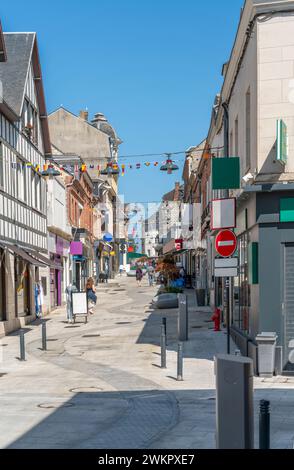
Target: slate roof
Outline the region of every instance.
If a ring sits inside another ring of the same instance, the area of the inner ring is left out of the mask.
[[[3,63],[0,63],[0,80],[2,81],[3,89],[3,96],[6,102],[15,113],[20,116],[21,112],[24,92],[28,70],[31,58],[34,41],[35,37],[35,33],[4,33],[5,44],[7,55],[7,61]]]

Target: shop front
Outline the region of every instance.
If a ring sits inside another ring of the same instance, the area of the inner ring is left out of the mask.
[[[50,267],[50,302],[51,308],[55,308],[62,305],[65,300],[65,290],[69,282],[69,265],[68,260],[70,243],[66,240],[59,236],[53,233],[49,233],[49,245]]]

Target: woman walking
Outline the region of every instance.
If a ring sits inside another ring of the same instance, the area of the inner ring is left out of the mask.
[[[87,299],[88,299],[89,307],[89,313],[92,314],[94,313],[93,309],[97,302],[97,297],[95,293],[95,289],[94,282],[93,278],[88,278],[86,285]]]
[[[142,286],[141,285],[141,283],[143,276],[143,272],[140,266],[138,266],[136,270],[136,278],[138,287]]]

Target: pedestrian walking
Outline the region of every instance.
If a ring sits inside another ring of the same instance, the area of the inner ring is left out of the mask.
[[[149,265],[147,268],[147,269],[149,284],[150,287],[153,286],[154,280],[155,269],[154,268],[152,265]]]
[[[143,276],[143,272],[140,266],[138,266],[136,270],[136,278],[138,287],[142,286],[141,285],[142,280]]]
[[[121,277],[124,271],[124,265],[121,264],[119,268],[120,277]]]
[[[70,283],[67,287],[65,291],[66,295],[67,307],[67,319],[68,323],[74,323],[73,316],[72,294],[73,293],[78,291],[77,287],[74,284]]]
[[[89,305],[89,313],[92,314],[94,313],[94,306],[96,305],[97,301],[97,297],[95,291],[95,287],[93,278],[88,278],[86,285],[86,290],[88,303]]]

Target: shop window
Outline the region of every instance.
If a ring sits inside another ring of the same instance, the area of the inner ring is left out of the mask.
[[[0,321],[2,321],[6,320],[6,305],[5,276],[5,254],[4,250],[0,249]]]
[[[0,187],[1,189],[4,185],[4,171],[3,154],[3,146],[0,140]]]
[[[233,321],[236,327],[245,333],[249,334],[249,325],[251,301],[250,283],[249,276],[249,260],[248,256],[249,242],[249,237],[248,233],[247,233],[238,238],[238,247],[240,268],[239,269],[239,278],[236,279],[234,287],[234,317]]]

